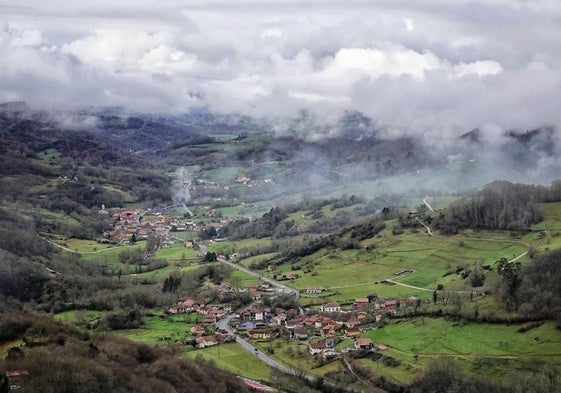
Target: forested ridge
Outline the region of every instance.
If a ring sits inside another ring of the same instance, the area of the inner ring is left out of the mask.
[[[439,229],[445,234],[452,234],[463,228],[477,228],[522,231],[528,230],[531,225],[541,221],[542,216],[536,203],[561,200],[561,181],[553,182],[550,187],[533,185],[517,184],[506,181],[496,181],[487,185],[480,191],[469,197],[464,198],[453,203],[438,215],[434,222],[434,226]]]

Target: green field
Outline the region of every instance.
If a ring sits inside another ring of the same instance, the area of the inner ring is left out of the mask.
[[[239,375],[256,380],[270,380],[270,368],[250,353],[237,344],[233,343],[232,343],[186,352],[185,356],[192,358],[200,356],[206,360],[214,362],[219,367]]]
[[[109,252],[107,251],[101,251],[104,250],[110,250],[117,251],[118,248],[120,252],[127,246],[119,246],[112,244],[102,244],[96,241],[92,240],[86,240],[70,238],[71,239],[66,239],[62,245],[75,251],[81,253],[92,253],[90,254]]]
[[[541,251],[547,251],[561,248],[561,202],[556,202],[552,203],[545,203],[540,205],[540,209],[544,217],[543,221],[535,225],[532,229],[541,232],[540,238],[541,242],[538,248]]]
[[[476,361],[483,358],[505,360],[516,363],[530,362],[534,359],[543,359],[551,361],[561,367],[561,333],[552,322],[546,322],[542,326],[523,333],[518,332],[520,325],[511,325],[455,322],[442,319],[418,318],[412,320],[392,322],[381,329],[366,333],[375,343],[389,346],[388,350],[382,352],[403,361],[398,368],[387,367],[384,371],[389,376],[400,382],[408,382],[416,372],[420,371],[428,359],[440,356],[450,356],[463,361],[473,370],[476,366]],[[499,370],[480,370],[480,372],[501,374],[507,370]],[[372,370],[379,370],[379,365],[371,364]]]
[[[340,362],[333,362],[322,365],[309,353],[308,346],[296,342],[292,342],[287,344],[285,340],[281,339],[276,339],[271,342],[251,341],[253,345],[257,347],[262,351],[281,363],[297,369],[302,370],[307,374],[318,376],[322,376],[329,372],[339,369],[341,367]],[[271,348],[274,353],[270,353]]]
[[[220,167],[220,168],[208,170],[205,171],[205,178],[212,181],[220,183],[232,183],[235,179],[240,173],[243,168],[241,167]]]
[[[203,319],[199,314],[182,314],[180,315],[171,315],[164,319],[156,315],[147,317],[144,325],[136,329],[121,330],[115,333],[126,337],[135,341],[140,341],[148,344],[157,345],[163,345],[172,344],[181,339],[192,339],[190,328]]]
[[[58,321],[62,322],[66,324],[75,325],[92,328],[96,327],[103,316],[104,316],[105,312],[100,311],[88,310],[71,310],[58,313],[54,315],[54,319]]]
[[[199,255],[199,251],[192,248],[187,248],[179,243],[175,243],[169,248],[159,248],[155,254],[155,258],[161,258],[165,259],[169,262],[175,262],[179,261],[184,262],[186,261],[191,262],[197,262],[200,260]]]
[[[382,297],[404,297],[414,295],[428,296],[441,283],[447,291],[472,291],[469,280],[462,280],[459,274],[455,274],[457,267],[462,266],[473,270],[477,264],[494,266],[495,261],[501,258],[511,259],[524,253],[528,248],[526,241],[514,238],[508,232],[495,232],[466,230],[455,236],[447,237],[429,236],[422,231],[407,230],[399,236],[391,235],[392,222],[387,222],[387,229],[371,239],[363,241],[362,245],[371,249],[333,250],[323,249],[296,262],[279,266],[277,271],[265,273],[271,277],[275,274],[292,272],[301,276],[297,280],[290,281],[290,285],[302,290],[309,286],[325,286],[338,293],[326,299],[302,298],[302,304],[310,304],[330,300],[346,302],[358,297],[364,297],[373,291]],[[400,285],[388,285],[381,283],[375,283],[390,278]],[[396,273],[410,268],[413,272],[397,276]],[[495,273],[487,272],[491,283]],[[474,290],[486,290],[486,286]],[[251,260],[260,261],[257,256]],[[243,265],[248,265],[246,260]]]

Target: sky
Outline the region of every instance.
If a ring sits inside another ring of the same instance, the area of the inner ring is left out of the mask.
[[[336,1],[250,0],[222,1],[158,0],[86,1],[64,0],[0,0],[0,102],[22,100],[35,107],[73,110],[84,107],[117,106],[133,112],[158,113],[182,113],[201,106],[217,113],[237,113],[267,119],[289,119],[305,111],[324,124],[336,120],[344,111],[358,110],[371,118],[388,136],[423,133],[431,137],[460,134],[476,127],[528,129],[545,125],[561,124],[561,4],[556,0],[422,0],[354,0]]]

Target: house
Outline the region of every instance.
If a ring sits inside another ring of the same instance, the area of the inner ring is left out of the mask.
[[[253,329],[257,326],[256,325],[255,321],[251,321],[247,320],[249,321],[244,321],[239,324],[237,328],[237,329],[242,330],[246,330]]]
[[[369,338],[358,338],[355,342],[355,348],[358,350],[370,350],[374,349],[374,345],[371,339]]]
[[[326,290],[324,289],[326,288],[322,287],[308,286],[306,289],[306,294],[317,294],[322,292]]]
[[[195,311],[199,306],[199,305],[195,300],[188,298],[182,297],[178,299],[178,301],[177,305],[173,306],[168,309],[168,312],[172,314],[185,313],[187,313]]]
[[[272,336],[272,331],[269,329],[250,329],[247,331],[249,339],[262,340],[267,340],[271,338]]]
[[[263,321],[264,319],[264,310],[261,306],[256,304],[257,305],[253,305],[250,309],[251,317],[252,320],[259,321]]]
[[[309,351],[311,355],[314,355],[319,354],[323,352],[325,348],[325,343],[322,341],[315,343],[310,343],[308,346]]]
[[[351,338],[356,338],[360,336],[362,332],[362,329],[355,327],[351,328],[349,328],[345,329],[345,336]]]
[[[331,313],[341,312],[341,307],[339,303],[335,302],[330,302],[332,303],[326,303],[321,306],[321,310],[322,312]]]
[[[355,298],[354,306],[357,308],[362,308],[369,304],[370,303],[368,298],[357,298],[356,300]]]
[[[195,343],[197,348],[203,348],[213,346],[218,344],[218,343],[217,339],[213,336],[201,336],[203,337],[198,337],[195,339]]]
[[[349,328],[353,328],[360,324],[360,322],[357,316],[352,315],[345,323],[345,326]]]
[[[191,334],[192,334],[195,336],[202,336],[204,335],[206,330],[204,326],[200,325],[194,325],[190,330]]]
[[[294,338],[298,340],[304,340],[308,338],[308,332],[306,328],[302,327],[298,327],[294,329]]]
[[[335,350],[330,348],[326,348],[320,355],[324,361],[331,359],[334,359],[339,358],[340,354],[335,351]]]
[[[333,336],[337,333],[335,332],[340,329],[340,325],[333,323],[332,323],[322,327],[320,332],[322,337]]]
[[[381,308],[393,313],[395,313],[397,308],[397,300],[387,300],[381,303]]]
[[[206,315],[203,321],[203,325],[212,325],[216,323],[217,321],[216,315],[212,314],[214,313],[210,313]]]
[[[322,318],[319,316],[314,316],[316,315],[308,317],[304,322],[304,325],[309,327],[318,329],[322,327]]]
[[[302,325],[302,321],[299,319],[295,319],[291,320],[285,320],[285,327],[290,330],[292,330],[298,327],[301,327]]]
[[[25,381],[29,375],[29,371],[27,370],[14,370],[12,371],[6,371],[5,374],[8,378],[12,390],[15,390],[24,385]],[[7,389],[10,390],[10,388]]]

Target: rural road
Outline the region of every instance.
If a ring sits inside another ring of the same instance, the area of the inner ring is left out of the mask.
[[[429,236],[435,236],[432,232],[430,227],[424,223],[417,217],[415,217],[416,221],[418,221],[421,225],[425,227]]]
[[[433,199],[430,197],[428,197],[423,199],[423,202],[426,206],[431,212],[435,212],[432,207],[428,202],[427,200],[429,199]]]
[[[235,336],[236,343],[240,345],[247,351],[255,355],[257,358],[271,367],[276,369],[284,373],[288,374],[297,375],[296,371],[280,363],[273,359],[245,340],[236,334],[231,327],[229,323],[233,319],[234,315],[230,314],[225,317],[219,320],[217,324],[218,328],[228,331],[230,334]]]
[[[67,247],[63,246],[48,239],[40,235],[38,235],[39,237],[47,242],[52,245],[63,250],[74,253],[79,254],[95,254],[107,251],[112,250],[117,247],[112,247],[99,250],[86,252],[86,251],[81,252],[79,251],[73,250]]]
[[[230,266],[233,268],[244,272],[258,278],[262,281],[267,283],[281,290],[286,293],[292,295],[297,300],[299,296],[299,291],[295,289],[282,284],[275,280],[270,279],[245,267],[227,260],[223,258],[218,258],[218,261],[222,263]]]
[[[233,314],[230,314],[219,320],[217,323],[218,328],[223,329],[235,336],[236,343],[250,353],[254,354],[258,359],[273,368],[283,373],[298,376],[305,379],[313,384],[319,378],[312,375],[306,374],[302,371],[294,369],[282,364],[270,357],[266,354],[235,333],[229,324],[233,318]],[[358,390],[332,383],[324,380],[323,384],[332,388],[336,388],[341,389],[341,391],[357,393],[366,393],[362,390]]]

